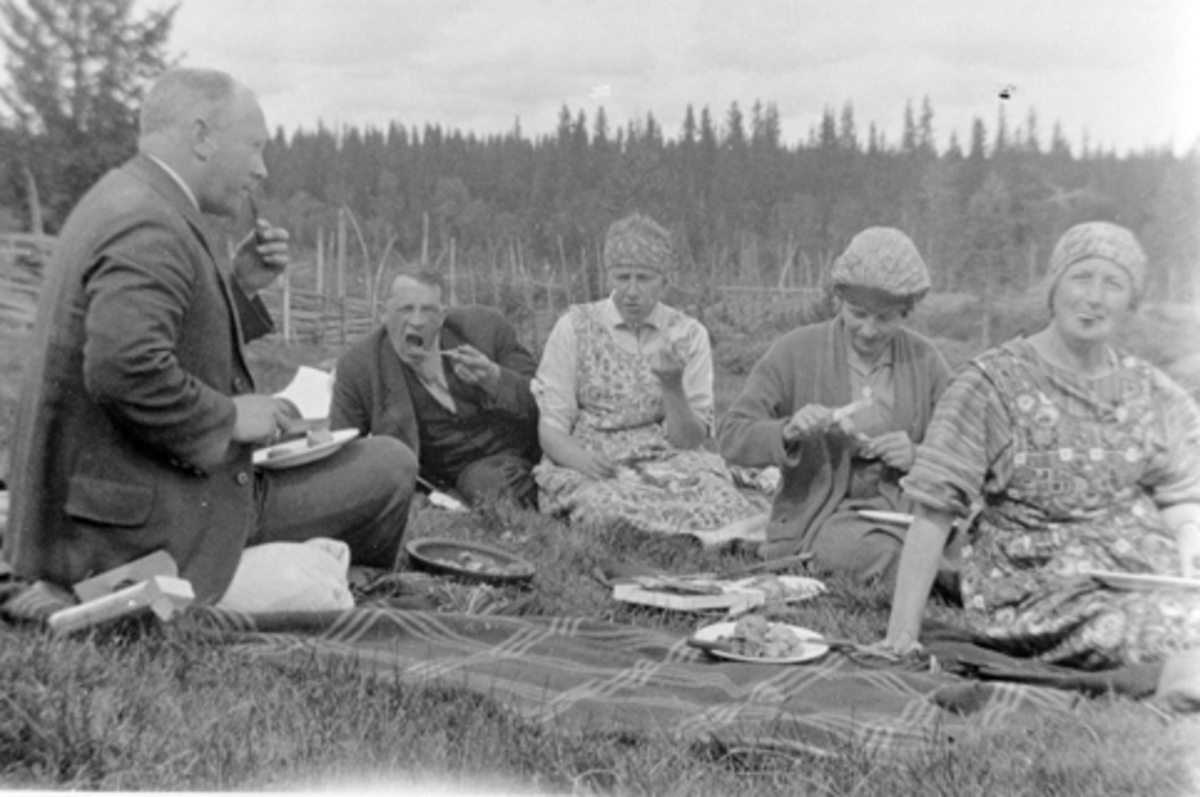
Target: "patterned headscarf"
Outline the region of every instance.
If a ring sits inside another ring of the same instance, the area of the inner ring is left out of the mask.
[[[930,289],[931,281],[927,268],[919,252],[907,235],[897,229],[885,227],[872,227],[858,233],[850,242],[845,251],[834,263],[831,273],[831,279],[839,295],[855,304],[876,305],[900,304],[908,309]]]
[[[623,266],[653,270],[665,276],[669,276],[674,266],[674,256],[669,232],[648,217],[636,213],[613,223],[607,232],[604,249],[604,268]]]
[[[1098,258],[1107,260],[1122,268],[1129,275],[1133,291],[1132,307],[1136,307],[1144,291],[1147,267],[1147,256],[1131,231],[1118,225],[1106,222],[1085,222],[1071,228],[1058,240],[1050,260],[1048,301],[1052,302],[1055,289],[1065,272],[1071,265],[1090,258]]]

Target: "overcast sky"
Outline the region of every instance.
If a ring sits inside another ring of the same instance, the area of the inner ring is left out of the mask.
[[[1200,141],[1200,0],[207,0],[182,0],[169,45],[189,65],[225,68],[258,92],[272,127],[301,128],[434,123],[480,134],[510,130],[518,117],[527,136],[552,132],[562,104],[589,117],[603,104],[612,128],[652,113],[672,138],[677,135],[687,105],[708,106],[718,122],[735,100],[747,115],[755,100],[777,105],[788,144],[803,139],[826,108],[852,103],[860,136],[873,121],[892,143],[898,141],[906,101],[931,100],[939,146],[955,131],[965,146],[972,118],[982,117],[991,136],[1002,104],[1010,127],[1023,125],[1031,107],[1037,111],[1044,144],[1057,121],[1074,149],[1084,139],[1122,152],[1170,143],[1180,153]],[[165,0],[138,0],[140,9],[163,8]],[[998,97],[1005,85],[1015,87],[1009,100]]]

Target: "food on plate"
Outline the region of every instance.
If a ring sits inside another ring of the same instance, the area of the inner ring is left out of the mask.
[[[822,583],[814,579],[799,577],[782,578],[772,574],[763,574],[738,583],[741,587],[763,591],[767,603],[786,603],[811,597],[824,591],[824,587]]]
[[[467,551],[462,551],[452,558],[441,557],[434,560],[442,565],[457,569],[489,575],[517,575],[523,572],[523,568],[519,562],[504,564],[483,556]]]
[[[315,448],[335,441],[333,433],[327,429],[308,431],[303,446],[297,441],[291,441],[273,446],[266,450],[266,459],[275,460],[298,454],[306,448]]]
[[[662,575],[636,576],[631,579],[641,588],[649,590],[692,595],[719,595],[723,593],[724,589],[722,584],[711,579],[703,579]]]
[[[287,445],[279,445],[269,448],[266,452],[267,459],[279,459],[296,453],[294,447]]]
[[[737,622],[730,637],[725,637],[720,641],[730,643],[730,652],[747,657],[772,658],[785,658],[802,655],[806,642],[785,624],[768,622],[762,615],[748,615]]]
[[[306,434],[307,445],[311,448],[333,442],[334,438],[333,433],[327,429],[311,430]]]

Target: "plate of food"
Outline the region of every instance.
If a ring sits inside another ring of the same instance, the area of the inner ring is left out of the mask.
[[[330,456],[347,443],[359,436],[358,429],[344,429],[339,431],[319,430],[310,431],[302,438],[288,441],[256,450],[253,455],[253,464],[257,467],[268,469],[283,469],[295,467],[318,461]]]
[[[532,564],[517,556],[501,549],[479,543],[441,538],[425,538],[409,541],[405,546],[407,553],[418,567],[432,573],[451,575],[472,581],[496,584],[530,581],[536,571]]]
[[[1127,573],[1112,571],[1091,571],[1083,571],[1081,575],[1087,576],[1104,585],[1114,589],[1133,591],[1176,590],[1200,590],[1200,579],[1143,573]]]
[[[812,661],[825,655],[830,649],[822,635],[809,629],[783,623],[770,622],[760,615],[749,615],[735,622],[721,622],[701,628],[687,641],[690,645],[700,648],[719,658],[741,662],[771,664],[792,664]]]

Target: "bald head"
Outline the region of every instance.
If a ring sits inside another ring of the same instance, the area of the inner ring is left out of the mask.
[[[140,117],[139,150],[165,164],[189,187],[203,211],[231,216],[236,214],[247,193],[267,175],[261,154],[268,135],[262,111],[253,93],[224,72],[207,69],[182,68],[172,70],[161,76],[146,94]]]
[[[208,69],[175,69],[166,73],[155,82],[146,95],[140,117],[140,132],[143,137],[174,129],[185,128],[197,119],[213,120],[220,117],[226,112],[239,92],[245,90],[226,73]]]

